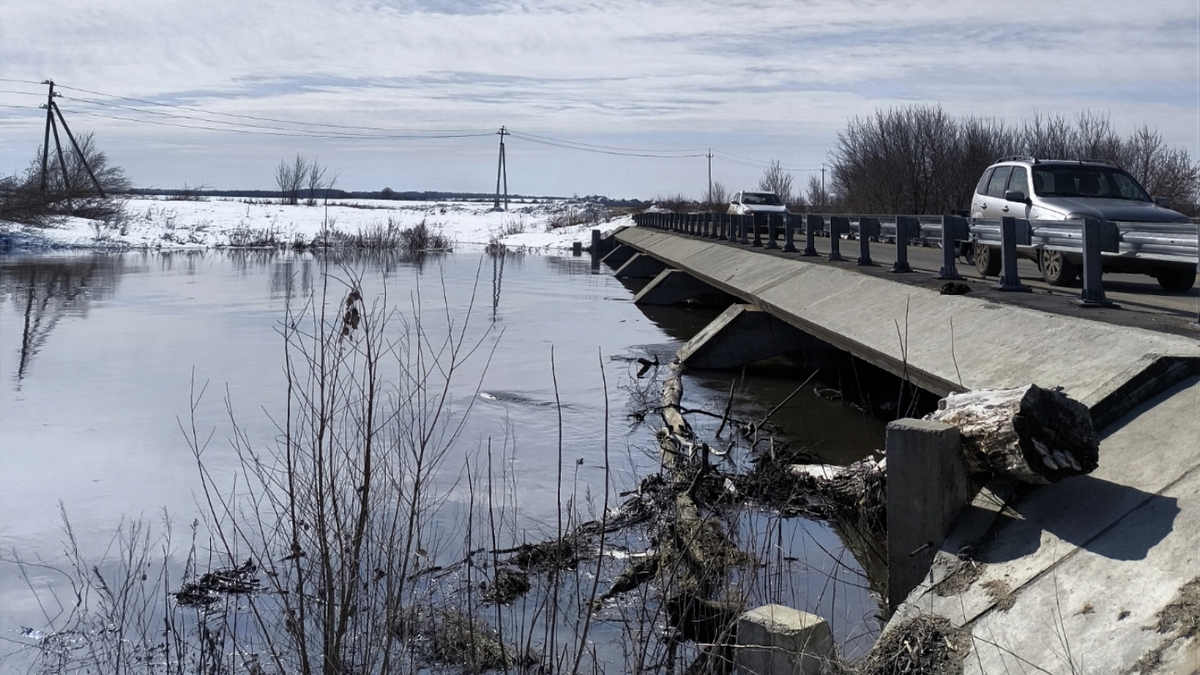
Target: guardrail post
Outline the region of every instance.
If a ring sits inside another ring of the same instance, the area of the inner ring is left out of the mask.
[[[844,216],[830,216],[829,230],[830,250],[827,260],[832,261],[843,261],[846,259],[840,255],[840,236],[844,233],[849,233],[850,229],[849,218]]]
[[[777,249],[779,248],[776,242],[776,238],[777,234],[776,229],[777,220],[781,214],[766,214],[767,226],[767,235],[766,249]]]
[[[748,221],[750,217],[743,214],[738,214],[733,217],[737,219],[739,231],[739,243],[742,245],[749,245],[748,236]]]
[[[761,217],[757,214],[752,214],[747,217],[750,221],[753,232],[752,242],[751,247],[761,247],[763,246],[760,228]]]
[[[1091,218],[1084,218],[1082,231],[1083,265],[1083,288],[1077,304],[1084,307],[1118,307],[1115,303],[1107,300],[1103,288],[1101,250],[1119,252],[1119,234],[1115,224]]]
[[[782,250],[785,252],[795,252],[796,248],[794,244],[794,223],[793,214],[787,213],[783,214],[784,223],[785,243]]]
[[[1031,292],[1032,288],[1021,283],[1017,270],[1018,261],[1016,248],[1019,243],[1029,246],[1030,240],[1029,222],[1024,220],[1019,221],[1013,217],[1006,216],[1002,218],[1001,231],[1001,257],[1002,261],[1001,282],[995,289],[1012,292]]]
[[[715,212],[710,211],[705,214],[706,224],[706,230],[708,238],[713,239],[719,239],[718,225]]]
[[[857,260],[857,265],[862,266],[876,266],[870,256],[870,239],[873,237],[879,237],[881,228],[879,220],[873,217],[860,217],[859,224],[859,242],[860,254]]]
[[[824,217],[814,214],[807,214],[805,220],[805,225],[806,245],[802,256],[809,257],[815,257],[819,255],[815,247],[815,235],[817,231],[824,231]]]
[[[950,280],[960,280],[964,278],[957,272],[956,266],[958,242],[968,240],[970,236],[968,223],[965,218],[957,216],[942,216],[942,223],[941,242],[943,259],[943,263],[937,279]]]
[[[907,250],[909,240],[920,235],[920,221],[916,218],[908,216],[897,216],[896,223],[896,260],[891,271],[895,273],[909,273],[913,271],[908,261]]]

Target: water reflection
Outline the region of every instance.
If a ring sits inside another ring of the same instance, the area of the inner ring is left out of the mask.
[[[104,256],[94,256],[86,259],[27,258],[0,265],[0,301],[13,304],[23,316],[22,337],[15,377],[17,390],[28,373],[34,357],[40,352],[61,320],[67,317],[85,318],[92,302],[112,297],[118,281],[124,270],[120,258],[114,260]]]

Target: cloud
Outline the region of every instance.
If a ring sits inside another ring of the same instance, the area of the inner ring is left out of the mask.
[[[950,2],[787,1],[749,2],[615,0],[611,2],[433,0],[149,1],[46,0],[6,5],[0,29],[0,78],[39,80],[46,77],[82,89],[190,106],[215,112],[318,123],[400,128],[493,130],[501,125],[582,140],[599,137],[689,148],[715,138],[799,165],[820,164],[829,141],[850,117],[885,107],[917,102],[942,104],[951,113],[1001,117],[1013,122],[1037,113],[1070,115],[1085,109],[1108,112],[1123,131],[1144,124],[1160,129],[1173,145],[1191,145],[1195,140],[1196,16],[1183,2],[1049,4],[1024,0],[997,6],[965,0]],[[0,108],[0,171],[29,156],[39,140],[13,140],[41,124],[30,110]],[[88,125],[123,142],[167,143],[172,134],[190,138],[202,133],[157,125],[90,117]],[[289,138],[208,132],[213,154],[230,142],[277,154]],[[63,111],[119,113],[85,101],[120,102],[70,90]],[[0,105],[36,105],[37,98],[0,93]],[[548,187],[561,181],[561,170],[545,176]],[[214,157],[202,161],[218,172],[222,162]],[[142,169],[129,166],[136,183]],[[203,182],[225,183],[207,174]],[[354,148],[344,137],[337,147]]]

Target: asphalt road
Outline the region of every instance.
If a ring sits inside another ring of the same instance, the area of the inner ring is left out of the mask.
[[[982,278],[975,267],[960,258],[956,266],[971,295],[998,302],[1018,305],[1053,313],[1189,336],[1200,339],[1200,288],[1194,287],[1184,294],[1163,291],[1155,279],[1146,275],[1106,274],[1103,278],[1105,294],[1118,307],[1084,307],[1075,302],[1080,296],[1081,286],[1078,282],[1072,287],[1054,287],[1044,282],[1035,262],[1027,260],[1019,261],[1018,273],[1023,283],[1031,288],[1032,293],[997,291],[998,277]],[[941,289],[948,282],[936,278],[942,263],[942,250],[937,247],[908,247],[908,259],[914,273],[892,273],[891,269],[895,260],[895,244],[871,243],[870,253],[874,266],[857,265],[860,243],[856,240],[840,240],[840,251],[846,262],[827,261],[830,239],[817,237],[816,244],[820,257],[803,257],[798,253],[786,253],[776,250],[760,249],[764,254],[798,259],[819,264],[833,265],[932,289]],[[804,241],[796,241],[797,248],[803,251]],[[739,245],[720,242],[731,247]]]

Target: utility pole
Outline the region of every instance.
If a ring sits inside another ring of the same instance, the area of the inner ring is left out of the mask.
[[[706,156],[708,160],[708,201],[711,205],[713,197],[711,167],[711,162],[713,155],[710,147]]]
[[[48,85],[49,89],[47,102],[45,106],[47,113],[44,135],[43,150],[41,166],[41,179],[40,188],[43,193],[47,191],[48,183],[48,147],[53,119],[52,107],[54,95],[55,97],[53,80],[46,80],[41,83]]]
[[[504,137],[510,134],[503,125],[497,133],[500,137],[499,146],[498,169],[497,177],[496,194],[493,210],[506,210],[508,205],[507,178]],[[501,209],[501,181],[503,177],[503,184],[504,207]]]
[[[80,162],[88,174],[96,190],[102,198],[107,197],[80,147],[74,138],[59,108],[53,99],[60,95],[54,93],[54,83],[51,79],[42,82],[49,87],[47,102],[44,106],[47,110],[47,120],[44,135],[43,150],[41,170],[41,190],[44,194],[48,188],[48,148],[50,136],[52,131],[56,145],[56,150],[63,177],[65,191],[70,194],[69,176],[55,120],[55,114],[62,126]]]
[[[827,208],[826,203],[828,201],[826,196],[825,189],[825,174],[826,168],[824,163],[821,168],[821,191],[822,209]]]

